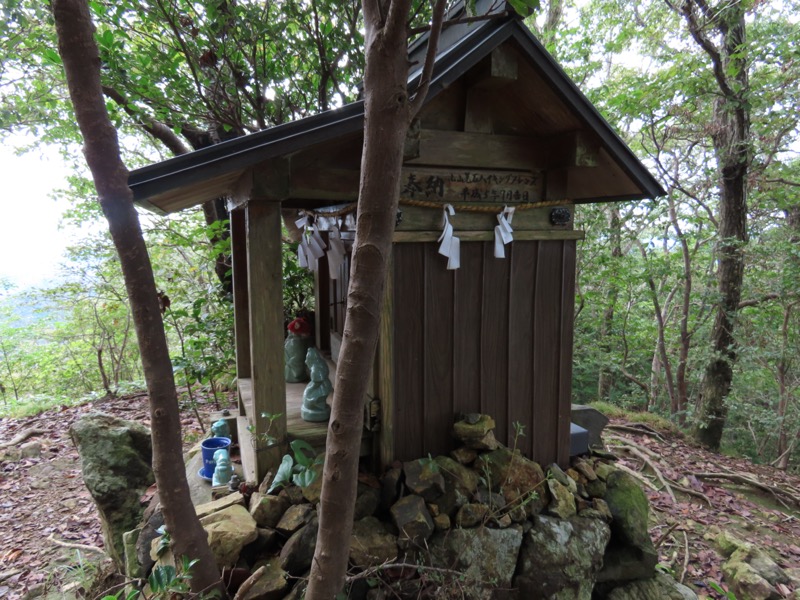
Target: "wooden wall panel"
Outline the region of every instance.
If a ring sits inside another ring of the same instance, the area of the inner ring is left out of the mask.
[[[420,244],[424,250],[424,348],[424,360],[423,364],[424,374],[424,452],[435,455],[447,453],[452,445],[450,440],[453,418],[453,331],[454,279],[453,272],[446,269],[446,259],[437,253],[437,244]]]
[[[511,272],[509,302],[509,351],[508,369],[509,391],[508,395],[507,428],[509,435],[508,444],[513,445],[514,422],[517,421],[524,426],[525,435],[517,440],[517,447],[529,457],[533,449],[533,441],[536,434],[533,407],[533,386],[534,368],[533,333],[536,327],[533,309],[538,246],[536,242],[514,242],[510,250]]]
[[[574,332],[574,308],[576,265],[576,241],[566,241],[563,245],[562,274],[562,289],[561,348],[558,417],[557,427],[558,437],[557,443],[558,447],[557,462],[562,465],[567,464],[569,457],[569,452],[572,388],[572,371]]]
[[[481,322],[472,329],[476,332],[480,331],[481,343],[481,412],[492,416],[496,423],[495,435],[502,440],[506,439],[507,430],[508,358],[508,333],[509,323],[508,316],[510,260],[506,259],[498,259],[494,257],[493,242],[483,242],[483,258],[482,301]]]
[[[393,430],[394,459],[407,460],[448,452],[454,446],[450,434],[455,414],[475,412],[489,413],[497,423],[495,434],[502,443],[513,444],[515,420],[525,426],[525,436],[518,439],[518,447],[528,456],[546,464],[556,461],[563,465],[568,461],[572,327],[574,292],[575,241],[515,241],[507,250],[506,259],[494,259],[492,242],[461,242],[461,270],[446,271],[446,259],[436,253],[438,244],[414,242],[394,245],[393,291],[394,339]]]
[[[461,247],[461,268],[454,273],[454,318],[453,345],[455,353],[453,368],[453,413],[477,413],[481,411],[480,395],[481,385],[481,340],[477,327],[480,322],[482,307],[481,287],[483,276],[483,243],[463,243]]]
[[[557,456],[556,452],[560,371],[559,367],[561,336],[562,252],[563,242],[540,242],[537,260],[534,309],[535,326],[534,333],[534,380],[533,385],[534,409],[534,432],[533,455],[540,461],[548,463],[556,460]]]
[[[423,244],[394,245],[393,253],[394,263],[394,297],[395,319],[394,325],[395,353],[394,435],[396,458],[402,460],[424,457],[423,434],[425,419],[423,370],[424,352],[424,278],[423,274],[425,249]]]

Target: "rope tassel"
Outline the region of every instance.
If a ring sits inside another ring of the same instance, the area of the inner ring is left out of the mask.
[[[438,253],[448,258],[447,269],[454,270],[460,268],[460,239],[454,235],[453,227],[449,220],[449,216],[455,216],[455,211],[452,205],[446,204],[443,210],[443,230],[441,236],[437,239],[440,243]]]

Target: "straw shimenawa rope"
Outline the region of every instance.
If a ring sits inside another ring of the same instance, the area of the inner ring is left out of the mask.
[[[498,204],[488,205],[484,204],[456,203],[443,201],[437,202],[426,200],[402,199],[398,202],[403,206],[411,206],[441,210],[448,203],[458,212],[497,213],[500,209]],[[335,217],[344,216],[355,211],[358,203],[354,202],[339,209],[331,211],[324,211],[304,209],[300,211],[304,215],[312,217]],[[573,204],[569,199],[512,204],[517,211],[521,211],[540,208],[563,206]]]

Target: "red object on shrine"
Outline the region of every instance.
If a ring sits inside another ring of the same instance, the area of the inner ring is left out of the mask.
[[[290,333],[301,336],[307,336],[311,334],[311,327],[309,323],[303,318],[299,317],[290,322],[287,329]]]

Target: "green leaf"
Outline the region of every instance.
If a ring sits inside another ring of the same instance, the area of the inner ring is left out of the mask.
[[[294,484],[300,487],[306,487],[310,485],[317,479],[317,473],[313,469],[305,468],[300,471],[300,472],[295,474],[292,478]]]
[[[304,468],[308,468],[312,463],[311,457],[315,456],[315,452],[312,446],[303,440],[298,439],[292,441],[290,445],[294,455],[295,461]],[[310,456],[306,456],[305,452],[308,452]]]
[[[42,53],[45,61],[53,65],[61,65],[62,61],[60,56],[54,49],[50,48],[45,48]]]
[[[292,471],[294,463],[293,458],[287,454],[283,458],[280,466],[270,487],[267,492],[268,494],[285,485],[292,480]]]

